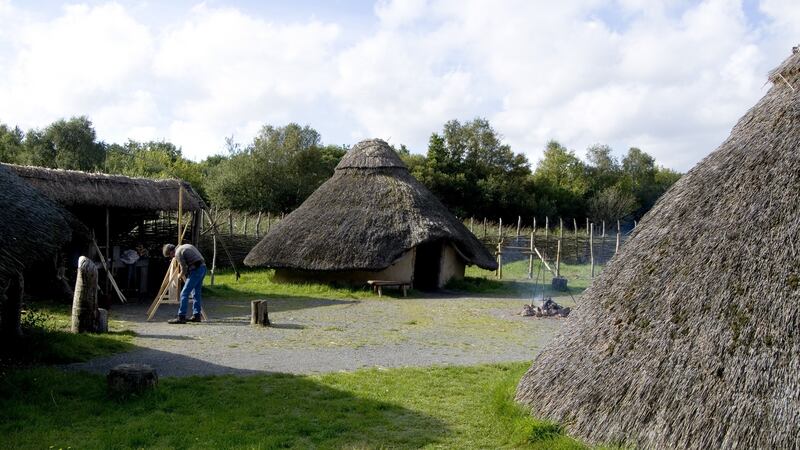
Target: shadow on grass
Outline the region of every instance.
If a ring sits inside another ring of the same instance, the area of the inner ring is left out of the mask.
[[[233,376],[174,378],[161,379],[156,391],[121,401],[110,401],[106,393],[104,376],[81,372],[65,372],[50,368],[34,368],[12,371],[0,377],[0,410],[5,418],[0,423],[0,434],[8,448],[216,448],[371,448],[420,447],[434,443],[449,430],[439,419],[387,402],[380,401],[328,386],[310,377],[264,373],[247,377]],[[178,360],[170,363],[191,365],[190,358],[177,355]],[[193,364],[211,364],[201,361]]]
[[[105,334],[96,334],[92,333],[76,334],[60,330],[33,330],[11,342],[4,342],[0,349],[0,367],[17,366],[23,366],[33,364],[55,364],[89,360],[98,357],[131,350],[136,347],[129,341],[137,334],[131,331],[112,332]]]

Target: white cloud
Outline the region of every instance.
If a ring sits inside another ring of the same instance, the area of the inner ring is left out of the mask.
[[[142,69],[152,52],[152,41],[148,29],[131,18],[122,7],[116,4],[107,4],[92,8],[85,6],[69,6],[64,8],[63,15],[51,21],[16,24],[14,37],[3,36],[7,47],[12,47],[14,54],[8,61],[8,70],[0,74],[0,117],[27,125],[53,120],[65,116],[83,114],[126,101],[129,95],[123,91],[147,73]]]
[[[69,6],[46,14],[23,2],[0,2],[0,121],[26,127],[43,126],[60,117],[89,114],[102,140],[122,142],[126,139],[170,139],[194,159],[220,150],[227,135],[246,143],[263,124],[307,123],[321,131],[326,143],[351,144],[363,137],[382,137],[424,152],[430,132],[439,131],[446,120],[485,116],[517,151],[524,151],[535,162],[548,139],[557,139],[582,155],[588,144],[606,142],[621,152],[635,145],[654,155],[660,163],[686,170],[724,140],[735,121],[766,91],[766,72],[786,57],[800,34],[800,4],[793,0],[761,0],[757,17],[748,17],[739,1],[593,0],[563,2],[428,0],[379,0],[369,11],[375,15],[348,29],[310,11],[306,20],[288,21],[249,9],[200,5],[187,10],[172,8],[172,16],[162,17],[160,8],[143,4],[131,8],[115,3]]]

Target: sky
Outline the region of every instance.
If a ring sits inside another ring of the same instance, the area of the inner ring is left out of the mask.
[[[93,1],[79,2],[0,0],[0,122],[25,129],[45,127],[56,119],[87,115],[102,141],[123,143],[128,140],[167,140],[181,147],[185,156],[197,160],[225,151],[226,136],[247,145],[264,124],[279,126],[292,122],[316,128],[325,144],[348,145],[375,136],[424,154],[431,133],[441,131],[446,121],[486,118],[514,151],[524,153],[535,165],[549,140],[557,140],[583,157],[590,144],[608,144],[619,157],[634,145],[653,155],[659,164],[685,172],[714,149],[727,137],[733,125],[769,88],[766,76],[800,41],[800,1],[796,0],[540,0],[220,1]]]

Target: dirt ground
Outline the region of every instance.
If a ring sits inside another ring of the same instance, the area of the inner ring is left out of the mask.
[[[336,300],[305,298],[268,299],[272,327],[249,326],[250,303],[246,301],[208,299],[204,306],[210,320],[201,324],[169,325],[165,320],[174,316],[176,305],[163,305],[152,322],[145,322],[147,304],[120,305],[111,310],[111,319],[124,321],[126,328],[136,332],[133,351],[66,366],[70,369],[104,373],[118,363],[146,363],[155,367],[160,376],[179,376],[279,372],[300,374],[356,370],[365,367],[389,367],[474,364],[511,361],[528,361],[543,348],[555,331],[568,319],[524,317],[517,315],[528,300],[521,298],[461,297],[446,294],[421,298],[388,298],[360,300]],[[560,305],[575,306],[570,298],[557,298]]]

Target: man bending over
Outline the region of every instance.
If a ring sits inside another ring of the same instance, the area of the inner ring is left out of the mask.
[[[177,318],[167,321],[171,324],[184,324],[187,322],[187,315],[189,295],[194,291],[194,300],[192,317],[188,321],[195,322],[202,322],[202,283],[206,273],[206,268],[203,256],[195,246],[188,244],[181,245],[176,248],[174,244],[165,244],[163,248],[163,253],[165,257],[174,258],[178,261],[180,269],[180,277],[186,280],[180,294],[180,301]]]

